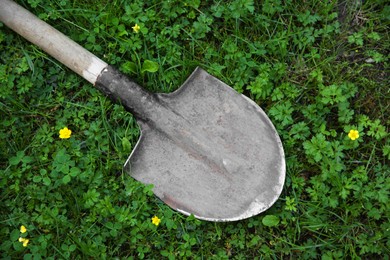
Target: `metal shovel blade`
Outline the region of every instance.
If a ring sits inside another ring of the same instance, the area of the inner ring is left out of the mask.
[[[142,183],[154,185],[154,193],[163,201],[174,209],[187,215],[193,214],[196,218],[211,221],[233,221],[250,217],[266,210],[277,200],[282,190],[285,178],[285,161],[283,149],[280,139],[271,121],[257,104],[198,67],[178,90],[170,94],[155,94],[157,102],[147,120],[138,120],[142,134],[136,146],[125,165],[125,170],[133,177]]]

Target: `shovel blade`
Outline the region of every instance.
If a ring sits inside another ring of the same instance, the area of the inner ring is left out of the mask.
[[[163,201],[174,209],[187,215],[192,214],[199,219],[214,221],[234,221],[254,216],[266,210],[278,199],[283,187],[285,176],[285,161],[283,148],[279,137],[271,121],[257,104],[198,67],[182,86],[176,91],[170,94],[157,94],[158,106],[148,120],[139,121],[141,136],[136,146],[125,165],[125,170],[133,177],[142,183],[154,185],[153,192]]]

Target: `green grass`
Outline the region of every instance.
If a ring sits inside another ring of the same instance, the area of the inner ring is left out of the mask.
[[[154,197],[150,189],[122,173],[122,166],[137,141],[139,133],[135,120],[119,105],[112,103],[85,81],[4,26],[0,26],[0,253],[2,259],[77,259],[124,258],[253,259],[388,259],[390,254],[389,194],[390,190],[389,94],[389,35],[390,7],[383,1],[269,1],[238,0],[220,1],[138,1],[104,1],[28,0],[18,2],[98,56],[119,68],[149,90],[157,92],[171,92],[181,85],[195,67],[199,66],[257,102],[267,113],[275,125],[283,141],[287,164],[287,176],[284,191],[274,206],[264,213],[246,220],[230,223],[213,223],[196,220],[173,211]],[[138,73],[147,59],[158,64],[158,71]],[[58,133],[65,125],[73,131],[70,139],[59,140]],[[359,131],[359,138],[353,142],[347,137],[351,128]],[[162,221],[156,228],[150,221],[156,214]],[[31,240],[26,248],[17,240],[21,236]],[[131,29],[137,22],[142,30],[137,34]],[[28,231],[22,235],[19,230],[24,224]]]

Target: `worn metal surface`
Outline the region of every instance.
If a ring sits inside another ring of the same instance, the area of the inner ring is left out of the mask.
[[[118,100],[136,117],[142,132],[141,137],[125,165],[126,171],[137,180],[147,184],[154,184],[154,194],[174,209],[187,215],[194,214],[197,218],[212,221],[232,221],[250,217],[266,210],[278,199],[283,187],[285,176],[285,160],[281,141],[272,123],[258,105],[198,67],[182,86],[176,91],[170,94],[154,94],[147,92],[109,67],[97,80],[97,86],[114,100]]]
[[[267,116],[255,103],[201,69],[197,68],[180,89],[170,94],[153,94],[146,91],[86,50],[15,3],[8,0],[0,0],[0,20],[24,37],[36,44],[57,59],[89,81],[115,101],[122,103],[126,109],[134,114],[141,128],[142,134],[140,139],[125,165],[125,169],[136,179],[144,183],[154,185],[154,193],[171,207],[185,214],[194,214],[197,218],[214,221],[230,221],[248,218],[269,208],[278,198],[282,190],[285,177],[285,161],[282,145],[276,130]]]

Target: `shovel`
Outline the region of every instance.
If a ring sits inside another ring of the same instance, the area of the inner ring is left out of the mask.
[[[285,159],[281,141],[271,121],[257,104],[200,68],[196,68],[180,88],[172,93],[164,94],[149,93],[134,82],[29,12],[10,0],[0,0],[0,20],[10,28],[42,49],[91,83],[109,97],[112,101],[121,103],[136,119],[141,131],[141,136],[124,166],[124,170],[137,180],[145,184],[153,184],[153,193],[172,208],[186,215],[192,214],[199,219],[211,221],[233,221],[248,218],[267,210],[278,198],[283,188],[285,177]]]

